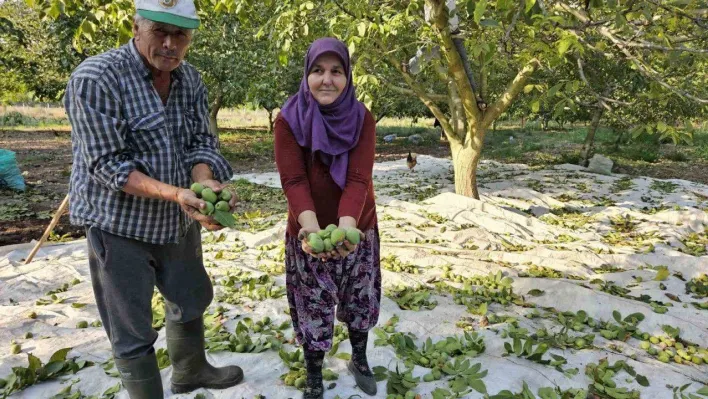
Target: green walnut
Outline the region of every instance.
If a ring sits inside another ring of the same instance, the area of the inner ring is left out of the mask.
[[[204,188],[201,193],[201,197],[206,201],[212,203],[212,204],[217,202],[217,194],[210,188]]]
[[[195,182],[190,187],[193,192],[199,196],[201,195],[204,189],[204,187],[202,184]]]
[[[331,232],[330,237],[332,243],[336,245],[338,245],[343,242],[346,237],[346,233],[343,229],[336,228]]]
[[[88,327],[88,322],[86,321],[81,321],[77,323],[76,328],[83,329]]]
[[[311,250],[315,253],[319,253],[323,251],[325,247],[324,241],[322,239],[317,233],[311,233],[308,237],[308,245],[313,249]]]
[[[215,205],[215,209],[221,211],[228,212],[230,209],[229,203],[225,201],[220,201]]]
[[[231,192],[227,190],[222,190],[219,195],[219,198],[223,201],[227,201],[227,202],[231,200],[232,196]]]
[[[21,352],[21,347],[20,345],[15,343],[16,344],[12,344],[10,350],[11,354],[17,354]]]
[[[214,206],[211,202],[205,202],[205,207],[201,209],[200,210],[201,213],[205,215],[211,215],[214,211],[215,207]]]
[[[294,385],[296,388],[301,389],[305,387],[306,382],[306,378],[305,376],[301,376],[295,380]]]
[[[347,241],[353,245],[358,245],[360,241],[360,234],[358,229],[353,228],[346,230],[346,237]]]
[[[328,252],[333,250],[334,248],[330,238],[326,238],[323,240],[324,244],[324,250]]]

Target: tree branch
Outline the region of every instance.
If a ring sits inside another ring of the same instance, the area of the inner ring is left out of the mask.
[[[510,35],[516,24],[519,18],[524,7],[524,0],[520,0],[519,6],[517,10],[512,19],[511,23],[509,24],[501,41],[501,45],[504,51],[506,50],[506,45],[510,39]]]
[[[332,1],[341,11],[355,19],[365,18],[366,19],[371,22],[376,22],[374,19],[367,15],[359,16],[358,16],[351,11],[346,8],[342,5],[336,0]]]
[[[482,114],[477,105],[476,100],[476,96],[465,70],[463,61],[453,41],[448,22],[448,13],[445,4],[437,0],[426,0],[432,8],[433,27],[437,30],[442,40],[443,50],[448,62],[448,69],[458,89],[458,92],[463,102],[463,105],[468,122],[475,123],[482,119]]]
[[[643,63],[634,55],[629,51],[625,42],[619,39],[605,26],[597,26],[598,33],[610,40],[625,56],[629,60],[633,63],[642,74],[653,80],[666,89],[682,97],[687,98],[702,104],[708,104],[708,100],[700,98],[677,88],[669,84],[662,79],[659,73]],[[584,23],[589,21],[589,17],[583,12],[560,2],[557,6],[562,10],[571,14]]]
[[[628,47],[640,48],[656,50],[665,51],[678,51],[696,53],[704,54],[708,54],[708,49],[698,49],[683,47],[667,47],[654,44],[646,42],[624,42],[624,45]]]
[[[496,102],[490,106],[484,116],[482,123],[483,128],[488,128],[493,122],[497,118],[510,107],[514,100],[519,94],[522,91],[527,80],[534,71],[540,66],[540,62],[534,58],[527,63],[517,74],[513,80],[508,86],[504,92]]]
[[[703,18],[695,17],[689,14],[684,12],[678,8],[672,9],[668,6],[660,3],[653,0],[649,0],[649,4],[650,3],[671,13],[675,13],[694,22],[695,24],[703,29],[708,29],[708,20]]]
[[[578,72],[582,81],[584,82],[590,91],[596,98],[598,100],[598,104],[600,105],[609,111],[612,111],[612,108],[605,102],[600,94],[596,92],[586,77],[584,72],[583,61],[579,56],[577,59]]]
[[[394,84],[390,82],[386,82],[387,86],[393,90],[401,94],[417,96],[417,93],[413,90],[401,87]],[[447,102],[449,98],[445,95],[433,93],[429,93],[425,92],[426,96],[432,100],[438,102]]]
[[[402,68],[401,63],[390,54],[386,53],[384,55],[386,59],[393,68],[399,71],[407,85],[410,87],[415,94],[433,114],[440,123],[449,141],[461,142],[464,139],[452,134],[454,131],[445,115],[442,111],[428,95],[422,86],[418,84],[410,74]]]

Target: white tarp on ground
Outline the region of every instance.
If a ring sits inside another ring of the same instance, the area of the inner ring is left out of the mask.
[[[708,310],[699,310],[690,303],[698,301],[685,292],[686,282],[708,272],[708,257],[681,252],[688,236],[705,247],[704,229],[708,222],[708,187],[681,180],[662,181],[646,178],[631,179],[585,173],[581,167],[566,165],[547,170],[484,161],[480,168],[481,202],[452,194],[450,161],[420,155],[414,174],[409,172],[404,161],[376,164],[375,175],[383,257],[394,255],[402,262],[421,267],[420,275],[383,270],[383,287],[430,285],[431,280],[443,280],[443,267],[460,276],[483,276],[500,271],[513,279],[513,291],[540,309],[553,307],[559,311],[583,311],[596,320],[612,321],[615,309],[625,316],[638,311],[646,317],[637,328],[652,335],[662,335],[662,325],[680,328],[680,337],[704,348],[708,345]],[[30,266],[21,262],[33,245],[27,244],[0,249],[0,378],[9,375],[13,366],[26,366],[28,351],[46,362],[55,350],[72,346],[69,356],[98,363],[77,373],[30,387],[11,396],[19,398],[49,398],[73,380],[84,395],[99,395],[119,381],[105,373],[99,364],[111,358],[109,345],[102,328],[76,329],[77,322],[99,319],[91,290],[85,240],[65,244],[44,246]],[[579,369],[576,375],[514,356],[503,357],[506,323],[480,327],[481,316],[473,315],[447,295],[433,295],[439,304],[432,310],[401,310],[393,300],[383,297],[380,325],[396,314],[400,319],[396,331],[414,333],[421,343],[429,336],[433,341],[464,332],[457,324],[462,318],[473,323],[486,344],[486,351],[471,360],[489,372],[483,379],[490,394],[506,388],[518,393],[524,380],[535,393],[539,387],[587,388],[591,381],[584,373],[586,364],[603,359],[624,360],[651,383],[644,388],[624,373],[614,378],[618,385],[641,391],[643,398],[669,398],[673,395],[668,387],[691,383],[690,393],[708,383],[708,365],[662,363],[640,348],[638,339],[608,340],[596,333],[593,349],[549,350],[568,359],[564,370]],[[277,378],[288,369],[273,350],[255,354],[219,352],[207,354],[215,365],[235,363],[244,368],[246,379],[242,384],[226,390],[198,391],[185,396],[169,394],[170,367],[161,371],[167,397],[193,398],[200,393],[209,398],[252,398],[259,394],[269,398],[299,398],[301,394]],[[224,288],[218,284],[230,271],[241,270],[263,275],[259,266],[273,264],[281,247],[266,244],[281,244],[284,222],[260,233],[228,232],[224,241],[205,243],[205,260],[214,279],[217,299]],[[220,305],[226,308],[228,332],[244,317],[260,319],[267,315],[277,323],[288,320],[286,297],[231,305],[214,301],[209,311]],[[489,303],[489,315],[517,317],[519,326],[533,332],[543,327],[554,333],[562,328],[554,318],[528,317],[533,308]],[[343,360],[328,356],[325,366],[340,374],[336,388],[327,392],[325,398],[358,394]],[[391,346],[373,347],[374,336],[369,341],[370,364],[393,367],[396,354]],[[36,301],[46,297],[45,293],[77,278],[82,282],[61,293],[62,303],[39,306]],[[277,173],[236,176],[278,188]],[[415,390],[427,398],[435,387],[447,388],[447,381],[421,383]],[[561,278],[530,277],[528,272],[546,267],[559,272]],[[623,296],[600,289],[606,280],[629,290]],[[653,281],[661,264],[671,273],[665,281]],[[13,339],[22,345],[21,354],[11,355],[8,351]],[[666,313],[653,312],[651,301],[669,306]],[[431,370],[416,365],[414,375],[421,376]],[[379,383],[379,397],[385,397],[386,381]],[[155,347],[165,347],[163,328]],[[540,296],[526,295],[532,288],[546,292]],[[350,346],[344,341],[338,351],[350,353]],[[276,285],[284,285],[284,275],[275,276]],[[26,317],[32,310],[38,314],[36,320]],[[86,303],[86,307],[74,308],[71,303]],[[34,335],[30,340],[22,338],[28,331]],[[474,391],[467,397],[482,397]],[[128,398],[124,391],[115,397]],[[582,334],[593,332],[588,326]]]

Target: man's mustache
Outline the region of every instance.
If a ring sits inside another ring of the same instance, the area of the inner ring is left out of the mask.
[[[165,57],[177,58],[178,55],[177,52],[173,51],[161,51],[157,52],[157,55]]]

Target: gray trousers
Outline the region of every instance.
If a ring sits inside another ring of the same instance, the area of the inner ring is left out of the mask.
[[[151,302],[155,285],[159,289],[166,302],[166,319],[177,322],[187,322],[201,317],[213,298],[213,287],[203,265],[200,226],[195,222],[178,244],[155,245],[115,235],[94,227],[87,227],[86,234],[88,243],[90,271],[95,298],[102,322],[112,346],[114,357],[121,359],[134,359],[151,353],[158,334],[152,327],[152,313]]]

